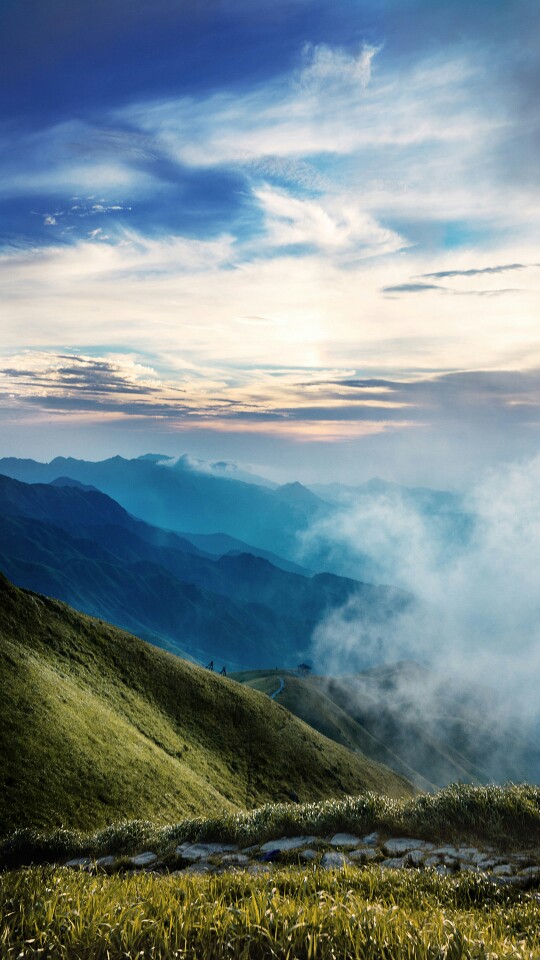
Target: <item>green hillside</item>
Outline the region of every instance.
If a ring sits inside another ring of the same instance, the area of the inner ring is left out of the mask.
[[[297,796],[303,801],[373,790],[397,797],[413,792],[408,782],[387,769],[324,738],[262,694],[175,657],[102,622],[83,615],[61,603],[14,587],[0,574],[0,757],[0,835],[20,826],[95,828],[123,818],[151,818],[160,823],[188,815],[212,815]]]
[[[337,743],[387,765],[411,781],[422,790],[432,790],[452,782],[484,783],[536,779],[535,773],[540,767],[539,751],[527,739],[506,708],[498,711],[493,694],[477,687],[459,688],[446,677],[440,676],[413,662],[402,662],[384,666],[349,677],[332,678],[315,676],[301,677],[286,671],[251,671],[233,675],[243,684],[269,694],[278,690],[281,675],[285,685],[275,700],[314,728]]]

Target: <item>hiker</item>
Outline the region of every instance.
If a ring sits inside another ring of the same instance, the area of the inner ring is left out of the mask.
[[[226,666],[224,665],[221,670],[220,673],[221,676],[227,676]]]
[[[207,666],[206,669],[213,671],[214,669],[214,663],[212,659]]]

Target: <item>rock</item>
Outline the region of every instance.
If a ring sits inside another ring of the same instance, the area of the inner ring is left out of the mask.
[[[343,853],[336,851],[332,851],[323,854],[321,861],[321,867],[325,869],[343,869],[345,866],[350,864],[349,860]]]
[[[477,848],[473,847],[458,847],[457,852],[460,860],[468,860],[472,861],[475,856],[481,856]]]
[[[440,858],[437,853],[433,853],[425,858],[424,862],[424,866],[429,867],[435,867],[440,865]]]
[[[99,858],[96,863],[96,867],[105,870],[111,869],[116,863],[118,858],[112,855],[110,855]]]
[[[208,857],[226,853],[238,851],[238,846],[233,844],[211,843],[197,843],[193,844],[181,844],[176,849],[176,855],[181,857],[186,860],[195,861],[207,859]]]
[[[508,863],[504,864],[499,864],[493,867],[493,876],[509,877],[513,876],[514,872],[514,868],[511,864]]]
[[[459,858],[458,849],[453,845],[446,845],[433,849],[433,854],[442,857],[446,856],[450,856],[454,858]]]
[[[87,857],[81,857],[79,858],[74,858],[66,862],[65,866],[68,867],[78,869],[84,869],[88,868],[91,864],[91,858]]]
[[[426,850],[419,848],[421,849],[414,849],[409,851],[406,858],[410,865],[416,867],[420,867],[424,863],[426,856]]]
[[[484,857],[483,859],[477,861],[476,864],[479,870],[483,871],[491,870],[500,862],[493,858],[488,858]]]
[[[348,848],[357,848],[362,842],[359,837],[346,833],[337,833],[329,841],[332,846]]]
[[[359,849],[352,852],[349,855],[350,860],[364,863],[373,862],[379,858],[379,851],[373,848],[367,848],[365,849]]]
[[[207,861],[202,860],[191,864],[184,870],[184,874],[207,874],[217,872],[215,867]]]
[[[132,866],[137,867],[143,867],[148,866],[155,863],[158,858],[156,854],[152,852],[144,852],[131,858],[130,862]]]
[[[247,868],[247,872],[253,875],[270,873],[271,869],[270,866],[261,864],[253,864]]]
[[[380,866],[384,868],[393,869],[402,869],[405,865],[405,860],[404,856],[399,858],[389,858],[381,861]]]
[[[250,858],[246,855],[242,853],[227,853],[222,856],[221,861],[222,864],[233,865],[244,865],[250,862]]]
[[[260,847],[261,852],[282,852],[299,850],[312,844],[318,840],[313,836],[296,836],[298,837],[282,838],[275,840],[271,840],[267,842]]]
[[[402,855],[412,850],[422,850],[426,852],[433,850],[434,844],[422,840],[407,838],[394,838],[388,840],[383,843],[383,850],[390,856]]]
[[[540,877],[540,866],[530,866],[520,870],[519,876],[524,877],[531,878],[535,879]]]
[[[433,869],[440,875],[444,876],[452,874],[453,870],[449,867],[444,864],[440,863]]]
[[[362,843],[366,846],[374,847],[379,845],[380,834],[378,832],[374,832],[368,835],[367,835],[362,838]]]

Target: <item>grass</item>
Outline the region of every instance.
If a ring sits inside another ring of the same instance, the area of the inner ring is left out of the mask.
[[[144,874],[125,876],[92,876],[63,869],[35,868],[0,876],[0,906],[3,916],[0,949],[3,958],[57,958],[61,960],[113,960],[120,957],[185,958],[256,960],[272,957],[287,960],[456,960],[467,957],[476,960],[533,960],[540,957],[540,903],[536,894],[497,888],[481,877],[470,875],[445,878],[429,873],[413,876],[411,872],[383,872],[370,868],[339,872],[284,868],[268,876],[240,873],[230,876],[161,876]]]
[[[373,790],[400,796],[412,794],[411,784],[385,767],[329,741],[263,695],[178,658],[61,603],[14,587],[0,575],[0,804],[0,837],[24,826],[49,831],[59,827],[92,830],[120,820],[147,818],[158,824],[200,815],[217,816],[288,799],[294,792],[303,802]]]
[[[177,844],[186,840],[232,842],[247,846],[283,836],[310,835],[324,837],[343,831],[361,835],[376,830],[387,836],[407,836],[440,842],[456,841],[494,845],[502,851],[540,845],[540,787],[526,785],[488,786],[452,785],[434,795],[421,795],[412,799],[394,799],[372,793],[342,799],[303,804],[269,804],[253,811],[228,813],[217,817],[185,819],[172,825],[159,826],[150,821],[123,822],[88,834],[64,829],[48,833],[27,829],[17,830],[0,845],[0,866],[7,867],[35,863],[52,863],[83,855],[127,854],[150,849],[162,855],[170,854]]]

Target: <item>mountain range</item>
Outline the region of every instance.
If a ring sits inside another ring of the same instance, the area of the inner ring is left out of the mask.
[[[306,575],[281,568],[261,556],[235,550],[221,556],[205,552],[187,538],[136,519],[108,495],[78,482],[29,483],[0,476],[0,569],[18,585],[64,600],[83,612],[106,619],[168,649],[202,662],[217,659],[228,667],[269,667],[279,663],[289,667],[308,656],[313,629],[332,611],[354,598],[361,613],[360,620],[384,631],[411,600],[408,595],[388,587],[371,585],[325,573]]]

